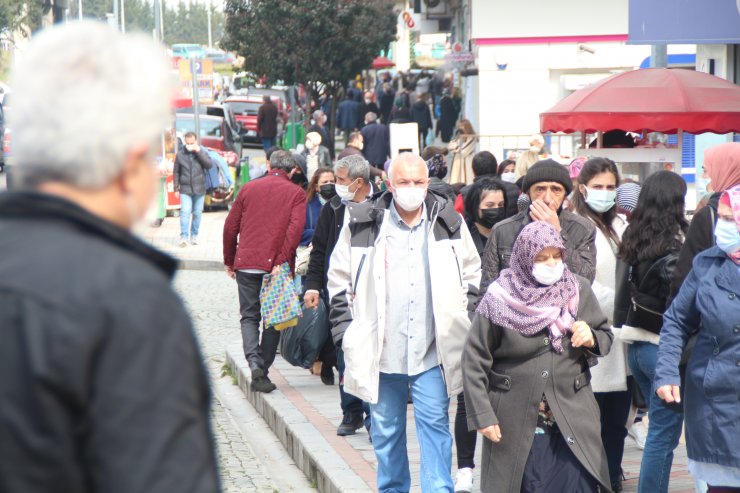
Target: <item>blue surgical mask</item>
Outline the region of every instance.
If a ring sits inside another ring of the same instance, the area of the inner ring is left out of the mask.
[[[587,193],[585,199],[586,204],[595,212],[602,213],[609,211],[615,205],[616,197],[616,190],[597,190],[584,187]]]
[[[717,246],[729,255],[740,250],[740,233],[737,225],[734,221],[730,221],[719,218],[715,227],[715,237]]]

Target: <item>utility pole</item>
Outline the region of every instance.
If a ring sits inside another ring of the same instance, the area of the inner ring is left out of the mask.
[[[667,61],[667,44],[657,44],[651,46],[651,50],[650,65],[651,68],[663,68],[668,66]]]
[[[212,2],[213,1],[209,0],[207,8],[208,35],[208,43],[209,49],[213,49],[212,30]]]
[[[119,13],[119,0],[113,0],[113,15],[114,23],[116,30],[120,30]]]
[[[78,0],[78,19],[81,20],[83,19],[82,2],[82,0]]]
[[[154,24],[155,22],[154,31],[154,35],[157,41],[163,41],[163,35],[162,12],[162,5],[161,0],[153,0],[154,18]]]
[[[120,0],[121,3],[120,8],[121,19],[120,20],[120,29],[122,33],[126,33],[125,24],[125,0]]]

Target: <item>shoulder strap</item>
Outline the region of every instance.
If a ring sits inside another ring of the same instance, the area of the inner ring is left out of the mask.
[[[716,225],[717,220],[715,211],[713,207],[709,206],[707,207],[709,207],[712,225],[713,229]],[[713,233],[712,235],[712,244],[716,246],[716,239]]]

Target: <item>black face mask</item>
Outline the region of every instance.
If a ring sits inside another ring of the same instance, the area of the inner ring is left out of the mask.
[[[319,193],[322,198],[328,201],[332,199],[336,195],[335,184],[331,183],[320,185],[319,189]]]
[[[497,223],[504,219],[505,211],[505,207],[497,208],[482,209],[480,215],[478,222],[481,226],[490,229]]]

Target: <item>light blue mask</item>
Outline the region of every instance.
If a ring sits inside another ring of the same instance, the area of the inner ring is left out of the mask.
[[[740,250],[740,232],[738,232],[738,225],[733,221],[726,220],[719,218],[715,227],[715,234],[716,244],[725,252],[729,254],[735,253],[736,251]]]
[[[584,187],[587,192],[585,200],[586,204],[595,212],[602,213],[609,211],[615,205],[616,199],[616,190],[597,190]]]

